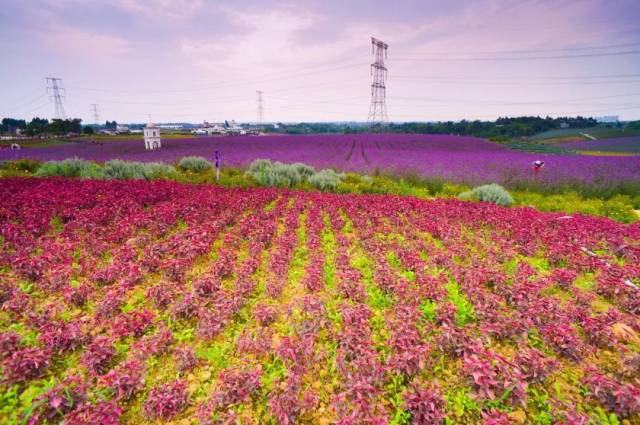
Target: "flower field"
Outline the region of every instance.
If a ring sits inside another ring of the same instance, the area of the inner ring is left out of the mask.
[[[383,170],[393,173],[415,172],[425,176],[442,178],[471,185],[494,182],[504,184],[523,179],[534,179],[553,182],[571,181],[594,182],[601,185],[623,180],[640,181],[640,162],[637,157],[607,157],[572,155],[536,154],[512,150],[480,138],[441,135],[379,134],[346,135],[200,137],[185,139],[169,139],[163,142],[162,150],[145,151],[142,140],[102,142],[102,144],[74,143],[34,148],[25,148],[18,151],[0,150],[0,159],[16,159],[22,157],[44,160],[59,160],[75,157],[103,162],[115,158],[136,161],[160,161],[173,163],[183,157],[194,155],[213,159],[215,149],[221,152],[223,166],[246,166],[258,158],[275,160],[287,163],[300,162],[319,168],[333,167],[339,170],[366,173]],[[534,176],[529,165],[535,160],[544,160],[546,165],[543,173]]]
[[[640,227],[600,218],[464,202],[450,199],[422,200],[407,197],[323,194],[270,189],[226,189],[209,185],[184,185],[167,181],[114,181],[36,178],[0,180],[0,362],[0,422],[86,424],[144,423],[403,424],[640,424]]]
[[[636,154],[640,154],[640,136],[631,136],[629,137],[621,137],[609,139],[594,140],[569,142],[558,144],[559,147],[579,151],[593,151],[610,152]]]

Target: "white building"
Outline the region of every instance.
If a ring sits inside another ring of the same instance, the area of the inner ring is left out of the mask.
[[[160,129],[156,127],[154,123],[149,123],[143,130],[144,135],[145,149],[152,150],[159,149],[161,146]]]
[[[605,116],[595,117],[595,120],[600,123],[610,124],[617,123],[618,123],[619,119],[620,118],[616,115],[617,116]]]

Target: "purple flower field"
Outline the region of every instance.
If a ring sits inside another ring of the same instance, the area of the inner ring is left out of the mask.
[[[209,137],[165,140],[161,149],[156,151],[145,151],[143,142],[139,140],[105,142],[101,144],[75,143],[35,148],[24,148],[19,151],[0,150],[0,159],[14,159],[25,157],[43,160],[59,160],[72,157],[101,161],[117,158],[135,161],[158,161],[173,163],[185,156],[198,155],[212,160],[217,149],[221,152],[223,166],[245,166],[255,159],[262,158],[286,162],[302,162],[319,168],[332,167],[339,170],[372,173],[378,170],[400,173],[416,172],[426,176],[438,176],[455,181],[471,183],[490,182],[503,183],[524,178],[533,178],[553,181],[572,180],[608,182],[626,179],[640,181],[640,158],[636,156],[624,157],[608,157],[544,154],[537,154],[514,151],[480,138],[438,135],[382,134],[349,135],[263,136]],[[534,176],[529,164],[538,158],[547,164],[540,174]]]
[[[556,146],[568,149],[575,150],[613,152],[623,152],[640,154],[640,136],[632,136],[628,137],[623,137],[608,139],[568,142],[559,144]]]

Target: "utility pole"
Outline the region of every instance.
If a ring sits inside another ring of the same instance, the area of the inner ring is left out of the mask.
[[[66,116],[63,105],[62,100],[65,97],[63,93],[66,92],[62,86],[62,81],[60,78],[50,77],[46,77],[47,85],[47,92],[52,93],[49,98],[54,100],[55,108],[55,118],[60,119],[66,119]]]
[[[387,69],[384,62],[387,57],[387,53],[388,45],[382,41],[371,36],[372,49],[372,53],[375,59],[371,66],[371,72],[373,79],[371,86],[371,101],[368,120],[372,128],[380,124],[384,125],[388,122],[388,118],[386,104],[386,90],[385,81],[387,77]]]
[[[257,122],[260,126],[263,124],[264,114],[263,91],[258,90],[257,92],[256,90],[257,100]]]
[[[90,105],[93,115],[94,119],[94,123],[96,126],[99,125],[99,122],[98,105],[94,103]]]

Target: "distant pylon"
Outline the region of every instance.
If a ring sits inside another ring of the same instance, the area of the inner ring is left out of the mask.
[[[264,108],[263,95],[263,91],[256,91],[257,97],[257,122],[260,126],[261,125],[263,124],[264,116]]]
[[[94,123],[95,125],[99,125],[99,118],[98,109],[98,105],[94,103],[95,104],[90,104],[94,119]]]
[[[60,119],[66,119],[66,116],[63,105],[62,100],[65,96],[63,94],[65,90],[62,86],[62,81],[60,78],[50,77],[46,77],[47,85],[47,91],[52,93],[50,98],[54,100],[55,106],[55,118]]]
[[[371,65],[371,72],[373,79],[371,86],[371,103],[368,118],[368,120],[372,127],[378,124],[384,124],[388,122],[386,103],[386,90],[385,81],[387,77],[387,69],[384,62],[387,56],[388,45],[382,41],[371,36],[372,50],[375,60]]]

